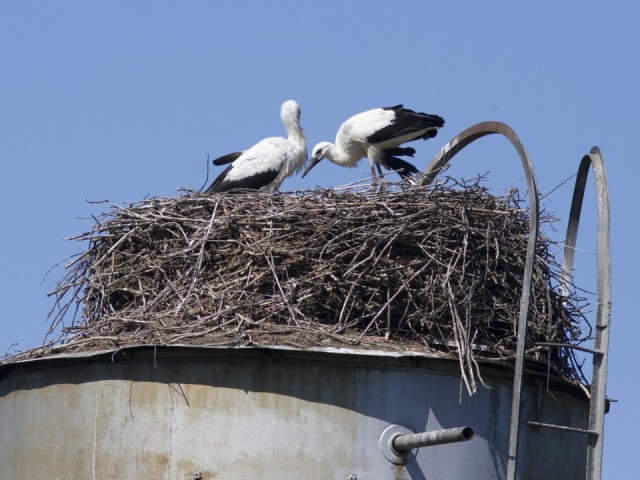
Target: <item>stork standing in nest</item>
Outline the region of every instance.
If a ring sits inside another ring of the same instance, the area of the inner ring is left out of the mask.
[[[277,137],[270,137],[261,141],[246,151],[231,153],[213,160],[214,165],[222,165],[231,163],[213,182],[205,193],[224,192],[235,190],[260,190],[268,192],[273,192],[277,190],[285,179],[301,170],[308,158],[304,132],[300,124],[300,106],[293,100],[287,100],[281,106],[281,119],[287,133],[287,138]]]
[[[324,158],[340,166],[354,168],[363,157],[368,157],[371,168],[372,180],[372,188],[376,189],[378,176],[383,177],[381,167],[397,172],[403,179],[410,179],[412,175],[419,173],[417,167],[397,156],[414,156],[415,149],[408,147],[399,147],[404,143],[422,138],[426,139],[435,137],[439,128],[444,125],[444,119],[437,115],[416,112],[399,105],[391,107],[378,108],[359,113],[346,120],[340,127],[337,133],[335,144],[326,141],[318,143],[312,151],[312,159],[302,176],[303,177],[318,163]]]

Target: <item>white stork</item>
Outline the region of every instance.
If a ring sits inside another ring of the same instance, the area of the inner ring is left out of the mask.
[[[281,119],[287,133],[287,138],[277,137],[270,137],[261,141],[246,151],[228,154],[214,160],[214,165],[221,165],[231,163],[213,182],[205,193],[224,192],[238,189],[243,190],[262,190],[268,192],[273,192],[279,188],[285,178],[301,170],[308,158],[304,133],[300,125],[300,106],[293,100],[287,100],[281,106]]]
[[[435,137],[439,128],[444,125],[444,120],[441,116],[417,112],[397,105],[392,107],[378,108],[359,113],[346,120],[340,127],[337,133],[335,144],[328,142],[319,142],[312,151],[312,159],[301,177],[303,177],[318,163],[324,158],[338,165],[353,168],[364,156],[368,157],[372,175],[372,187],[375,188],[377,177],[373,166],[382,178],[381,166],[388,170],[393,170],[404,179],[410,178],[412,174],[420,173],[415,166],[397,157],[404,155],[413,156],[415,150],[409,147],[399,148],[403,143],[419,139],[426,139]]]

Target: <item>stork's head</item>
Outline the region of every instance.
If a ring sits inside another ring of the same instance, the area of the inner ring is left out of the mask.
[[[311,161],[307,167],[301,177],[303,177],[317,164],[324,158],[331,160],[330,153],[333,146],[330,142],[320,142],[313,148]]]
[[[282,104],[281,109],[281,119],[286,129],[289,126],[299,125],[301,115],[301,111],[299,106],[297,102],[293,100],[287,100]]]

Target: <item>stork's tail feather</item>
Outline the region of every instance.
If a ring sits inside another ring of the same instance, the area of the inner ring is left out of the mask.
[[[416,115],[419,115],[426,126],[429,126],[439,128],[443,127],[445,123],[444,119],[441,116],[433,114],[428,114],[420,112]]]
[[[395,171],[403,180],[409,179],[414,175],[419,173],[419,170],[412,164],[406,161],[396,157],[388,153],[391,150],[398,150],[396,149],[384,150],[385,154],[383,160],[383,166],[387,169]]]
[[[416,152],[417,151],[413,148],[409,147],[394,147],[396,148],[391,148],[384,150],[385,154],[393,156],[406,156],[413,157]]]
[[[443,118],[437,115],[430,114],[420,113],[420,122],[424,128],[430,128],[420,137],[424,140],[436,137],[438,132],[438,129],[444,126],[445,123]]]
[[[243,152],[235,152],[228,154],[215,159],[212,162],[213,164],[218,166],[234,162],[236,160],[241,156]]]
[[[437,129],[433,129],[426,132],[421,138],[424,140],[425,140],[436,137],[438,131]]]

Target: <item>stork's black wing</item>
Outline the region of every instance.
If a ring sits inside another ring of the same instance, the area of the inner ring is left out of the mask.
[[[267,170],[239,179],[232,181],[228,179],[228,174],[234,167],[233,163],[227,167],[213,182],[206,191],[205,193],[224,192],[229,192],[233,190],[257,190],[273,182],[279,173],[277,170]]]
[[[419,173],[419,170],[412,164],[406,161],[389,154],[389,151],[394,149],[384,150],[384,155],[382,160],[382,164],[386,169],[395,171],[402,179],[406,179],[411,177],[411,176]]]
[[[394,148],[384,149],[385,154],[396,156],[408,156],[412,157],[415,155],[416,151],[414,148],[410,147],[396,147]]]
[[[233,152],[220,157],[213,160],[212,162],[213,164],[218,166],[226,164],[231,163],[237,159],[241,156],[243,152]]]
[[[432,129],[427,132],[416,136],[413,140],[420,138],[433,138],[437,132],[437,128],[444,126],[444,119],[437,115],[423,113],[404,108],[401,104],[393,107],[385,107],[384,110],[393,111],[395,118],[386,126],[377,131],[367,138],[367,143],[382,143],[391,139],[400,137],[425,130],[426,129]]]

